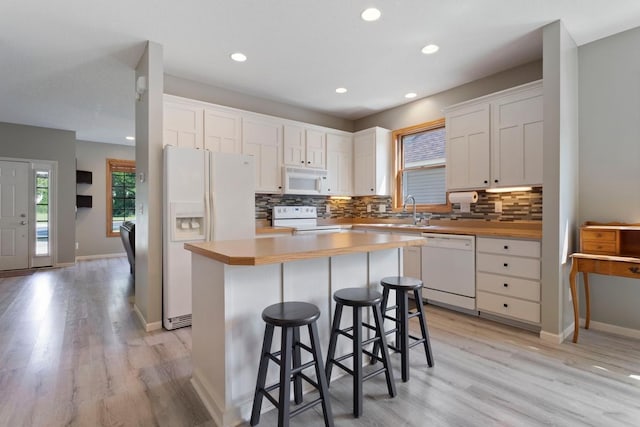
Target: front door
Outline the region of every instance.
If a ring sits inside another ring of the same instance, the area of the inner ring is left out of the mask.
[[[8,161],[0,161],[0,270],[7,270],[29,268],[28,237],[29,230],[28,221],[28,203],[29,163]]]

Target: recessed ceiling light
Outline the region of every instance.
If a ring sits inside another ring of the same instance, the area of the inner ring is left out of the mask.
[[[405,98],[414,98],[418,95],[415,93],[412,92],[405,94]]]
[[[130,141],[134,141],[135,139],[135,137],[131,136],[126,136],[126,138],[125,139]]]
[[[434,44],[429,44],[422,48],[421,52],[424,54],[431,54],[435,53],[439,50],[439,46],[438,46]]]
[[[231,59],[232,59],[237,62],[243,62],[247,60],[247,56],[242,53],[238,52],[231,54]]]
[[[342,94],[347,92],[347,89],[343,87],[340,87],[336,89],[335,92],[339,94]]]
[[[375,8],[369,8],[364,10],[361,14],[361,18],[365,21],[369,22],[378,20],[380,18],[381,14],[380,10],[379,10]]]

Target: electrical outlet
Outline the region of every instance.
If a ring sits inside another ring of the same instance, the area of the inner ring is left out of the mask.
[[[502,208],[502,201],[495,201],[494,204],[494,211],[497,213],[502,213],[503,209]]]
[[[325,210],[327,214],[331,213],[331,208],[330,204],[326,204],[325,206]]]
[[[381,213],[385,213],[386,211],[386,205],[384,204],[379,204],[378,207],[378,212]]]
[[[367,208],[366,209],[367,213],[371,213],[372,211],[372,206],[371,204],[367,204]]]

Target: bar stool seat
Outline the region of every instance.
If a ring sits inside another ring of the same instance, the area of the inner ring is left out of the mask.
[[[382,296],[380,292],[366,288],[347,288],[335,292],[333,295],[336,305],[332,327],[326,365],[326,380],[330,382],[332,367],[336,365],[353,377],[353,414],[356,418],[363,414],[363,393],[362,388],[363,382],[383,372],[385,373],[388,392],[391,397],[395,397],[396,392],[392,369],[390,364],[383,326],[381,306]],[[335,358],[337,339],[341,335],[353,340],[353,352]],[[382,362],[383,367],[368,373],[364,375],[362,367],[362,357],[363,353]],[[340,329],[343,306],[353,307],[353,326],[344,329]],[[362,308],[372,307],[375,326],[362,322]],[[363,346],[374,342],[381,347],[381,358],[362,347]],[[375,337],[363,341],[362,333],[362,326],[375,331]],[[341,363],[344,359],[353,358],[353,368],[351,369]]]
[[[396,336],[395,346],[388,346],[401,354],[401,367],[402,381],[406,382],[409,378],[409,350],[416,345],[423,344],[428,366],[433,367],[434,363],[430,341],[424,312],[421,292],[423,283],[420,279],[406,276],[390,276],[382,279],[380,283],[383,288],[381,308],[384,318],[394,321],[396,327],[384,333],[388,335],[395,332]],[[421,331],[421,338],[409,334],[409,318],[418,317]],[[409,292],[413,292],[416,308],[413,312],[409,311],[408,302]],[[394,290],[396,294],[396,305],[388,307],[389,290]],[[386,314],[390,310],[395,310],[395,317]],[[375,343],[373,351],[376,355],[379,347]],[[377,361],[373,358],[372,363]]]
[[[271,305],[263,310],[262,317],[266,324],[250,423],[252,427],[259,423],[263,396],[271,401],[278,410],[278,427],[288,427],[290,418],[320,403],[322,407],[325,426],[334,427],[329,398],[328,386],[324,370],[316,321],[320,315],[320,311],[317,306],[304,302],[284,302]],[[294,385],[294,402],[299,405],[303,402],[302,391],[302,378],[319,391],[320,397],[291,410],[290,399],[290,391],[291,381]],[[265,386],[268,364],[270,360],[280,366],[280,377],[279,382],[269,386]],[[274,353],[270,352],[275,327],[282,327],[281,349]],[[300,341],[300,327],[308,326],[310,341],[310,347]],[[301,348],[312,354],[313,360],[303,365],[301,361]],[[306,375],[301,371],[314,366],[317,382]],[[277,400],[269,393],[278,387],[280,396]]]

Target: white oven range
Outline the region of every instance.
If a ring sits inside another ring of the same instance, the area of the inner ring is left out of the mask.
[[[274,206],[272,209],[272,225],[275,227],[291,227],[295,229],[295,234],[311,234],[328,233],[343,232],[347,230],[339,225],[317,225],[317,208],[314,206]]]

